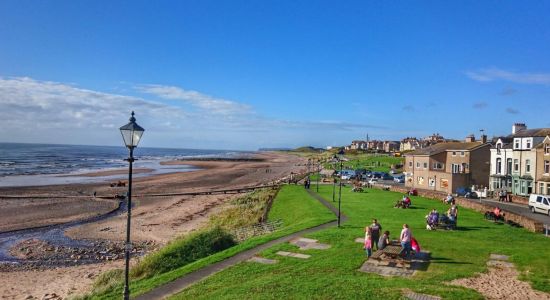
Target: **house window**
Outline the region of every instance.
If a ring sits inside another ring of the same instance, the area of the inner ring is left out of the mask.
[[[539,194],[544,194],[544,183],[539,183]]]
[[[456,156],[456,152],[454,150],[452,153],[452,156]]]
[[[549,174],[550,172],[550,162],[549,160],[545,160],[544,163],[544,173]]]
[[[547,186],[547,190],[546,194],[549,195],[550,195],[550,184],[545,185]]]
[[[465,156],[465,152],[463,151],[461,151],[460,154],[460,156],[464,157]]]
[[[519,182],[518,180],[514,180],[514,189],[515,193],[518,193],[519,191]]]
[[[420,164],[418,161],[416,164],[416,168],[420,168]]]
[[[531,167],[531,163],[529,159],[526,160],[525,171],[526,173],[530,173]]]
[[[519,139],[516,139],[514,142],[514,149],[519,149],[520,147]]]
[[[468,164],[464,163],[461,164],[461,170],[460,168],[461,173],[465,173],[467,168],[468,168]]]
[[[417,182],[419,185],[423,185],[424,179],[422,176],[418,176],[420,177],[417,177]]]
[[[434,187],[436,182],[437,181],[433,178],[429,178],[429,185],[430,187]]]
[[[514,172],[519,172],[519,163],[518,159],[514,159]]]
[[[424,170],[425,169],[429,168],[428,167],[428,163],[424,162],[426,163],[423,163]]]
[[[526,149],[531,149],[531,142],[529,139],[526,144]]]
[[[460,165],[458,164],[452,164],[452,173],[459,173],[460,171]]]
[[[544,153],[546,154],[550,154],[550,144],[545,144],[544,147]]]
[[[507,175],[512,173],[512,160],[513,159],[509,158],[507,160]]]
[[[411,160],[409,163],[409,167],[412,168],[413,167],[413,163]]]
[[[521,181],[521,194],[526,194],[527,190],[527,182],[525,181]]]
[[[496,163],[496,174],[501,174],[502,162],[501,158],[497,158]]]
[[[497,143],[496,147],[497,153],[498,154],[502,153],[501,152],[501,148],[502,144],[501,143]]]
[[[433,164],[433,168],[437,170],[439,169],[443,169],[443,164],[438,162],[436,162]]]

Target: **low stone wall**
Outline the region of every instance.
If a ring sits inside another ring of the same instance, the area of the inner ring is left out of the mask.
[[[543,224],[530,218],[507,211],[505,211],[505,220],[513,222],[533,232],[544,232]],[[487,211],[492,211],[495,207],[460,197],[456,197],[455,200],[457,204],[461,207],[472,209],[481,213],[485,213]],[[441,192],[417,189],[419,196],[436,200],[441,201],[445,198],[447,194]],[[388,186],[378,184],[373,186],[374,188],[383,189],[390,189],[388,190],[401,193],[406,194],[409,189],[399,186]],[[513,199],[513,202],[520,203],[519,199]]]

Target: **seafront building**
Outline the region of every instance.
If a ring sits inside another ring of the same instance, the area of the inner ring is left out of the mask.
[[[550,179],[549,170],[545,170],[545,164],[550,164],[550,146],[547,150],[545,146],[550,144],[550,128],[527,129],[527,126],[523,123],[515,123],[512,127],[512,134],[506,137],[499,138],[491,150],[491,168],[490,176],[491,184],[490,188],[494,191],[505,190],[513,194],[523,196],[527,196],[534,193],[550,194]]]
[[[479,141],[471,141],[471,137],[469,142],[450,142],[440,143],[405,154],[405,164],[404,168],[405,180],[405,186],[409,188],[415,188],[426,189],[449,193],[454,193],[460,187],[470,187],[474,185],[481,187],[486,187],[488,183],[490,152],[491,145],[487,141],[486,136],[483,135]]]

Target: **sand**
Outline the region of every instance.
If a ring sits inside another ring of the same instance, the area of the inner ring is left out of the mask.
[[[293,172],[305,171],[302,158],[276,153],[261,153],[255,156],[263,161],[177,161],[170,164],[186,164],[201,168],[201,170],[195,171],[136,178],[134,182],[133,197],[135,205],[132,211],[132,241],[153,241],[162,245],[177,236],[198,228],[207,221],[211,214],[223,209],[225,203],[235,195],[168,196],[164,197],[143,197],[147,194],[179,193],[248,187],[271,183]],[[34,227],[76,220],[110,211],[118,201],[98,198],[124,194],[126,187],[110,187],[108,183],[6,188],[0,189],[0,195],[51,195],[47,198],[19,199],[8,199],[0,198],[0,207],[9,207],[9,211],[0,210],[0,231]],[[92,278],[102,271],[117,267],[121,261],[55,269],[0,273],[0,294],[3,299],[23,299],[30,295],[41,299],[46,293],[55,293],[61,297],[84,292],[91,288]],[[72,228],[66,231],[66,235],[76,238],[95,239],[124,240],[126,228],[126,214],[113,218]],[[75,198],[58,198],[67,195]],[[97,197],[92,196],[95,190]]]
[[[533,290],[529,283],[517,279],[518,273],[514,267],[508,263],[504,263],[490,267],[487,273],[478,274],[478,276],[469,278],[458,279],[451,282],[451,284],[463,286],[467,288],[474,289],[483,295],[487,300],[508,299],[512,300],[539,299],[550,299],[550,294]]]

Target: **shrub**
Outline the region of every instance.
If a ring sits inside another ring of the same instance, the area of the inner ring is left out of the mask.
[[[154,275],[164,273],[195,261],[199,259],[234,246],[236,243],[231,235],[219,227],[215,227],[202,231],[180,238],[176,239],[160,250],[145,257],[137,266],[132,269],[132,277],[150,277]]]

